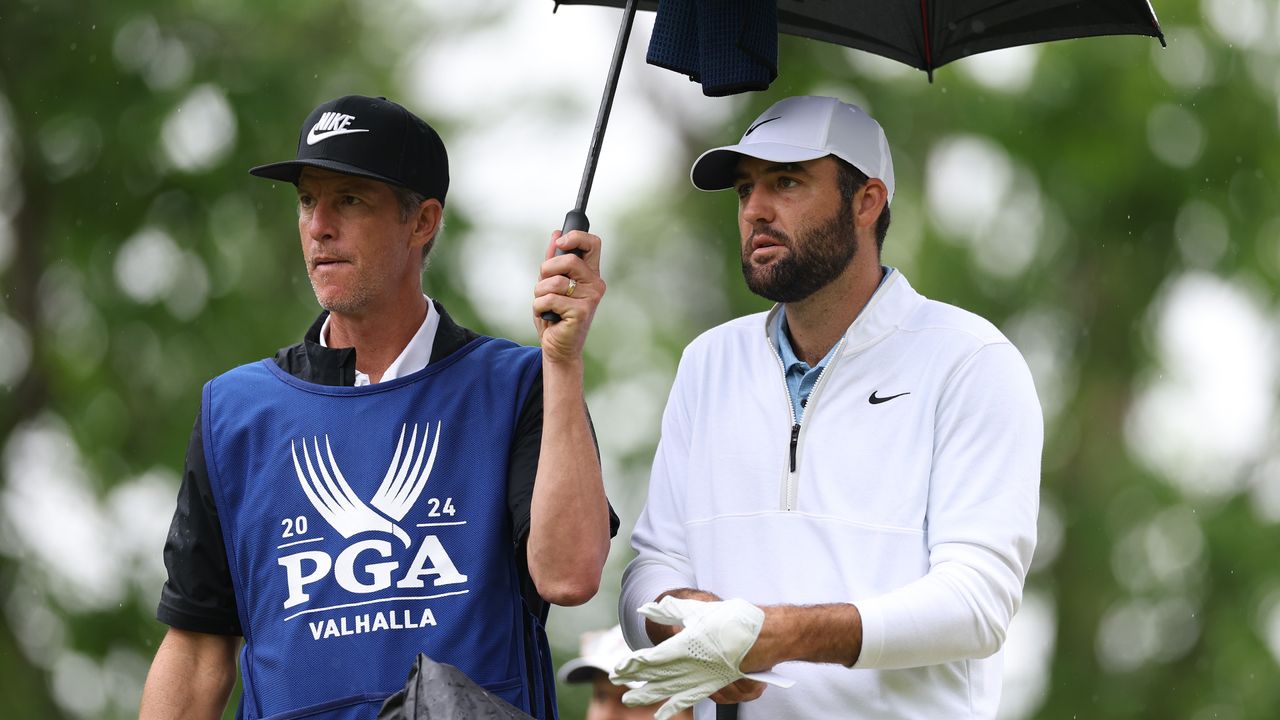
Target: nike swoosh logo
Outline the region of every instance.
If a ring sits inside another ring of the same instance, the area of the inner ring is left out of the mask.
[[[880,404],[904,395],[910,394],[910,392],[905,392],[890,396],[884,397],[879,397],[876,395],[876,391],[873,391],[869,397],[868,400],[870,404]]]
[[[317,133],[314,127],[309,132],[306,141],[308,145],[313,145],[324,140],[337,135],[356,133],[369,132],[369,129],[338,129]]]
[[[759,122],[749,128],[744,135],[744,137],[751,135],[756,129],[763,125],[776,120],[781,119],[782,116],[777,116]]]

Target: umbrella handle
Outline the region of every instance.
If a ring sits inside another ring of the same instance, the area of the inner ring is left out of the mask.
[[[576,230],[588,231],[590,227],[589,219],[583,211],[575,209],[566,213],[564,224],[562,228],[562,236]],[[546,311],[541,314],[542,320],[552,323],[560,322],[561,316],[553,311]],[[566,254],[564,250],[558,249],[554,252],[556,256]],[[573,250],[572,253],[580,257],[582,253],[578,250]]]
[[[575,230],[589,231],[589,221],[585,213],[617,85],[637,7],[637,0],[626,0],[622,19],[620,24],[610,65],[582,177],[576,207],[566,214],[562,235]],[[560,316],[551,310],[541,314],[542,320],[553,323],[560,321]],[[565,254],[557,249],[556,255]],[[581,252],[573,252],[581,257]]]

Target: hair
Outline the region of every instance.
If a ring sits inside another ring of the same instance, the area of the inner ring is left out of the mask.
[[[399,209],[400,222],[404,223],[409,221],[415,213],[428,198],[423,193],[398,185],[388,184],[396,198]],[[434,245],[435,239],[443,229],[443,219],[432,238],[422,248],[422,270],[426,270],[428,263],[428,257]]]
[[[833,155],[838,167],[837,181],[842,202],[849,203],[855,194],[869,180],[868,176],[850,163]],[[877,250],[878,255],[882,250],[884,242],[891,219],[890,208],[886,202],[876,222],[875,231]]]

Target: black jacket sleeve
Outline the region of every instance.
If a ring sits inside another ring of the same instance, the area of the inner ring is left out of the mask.
[[[221,635],[242,635],[241,627],[220,524],[209,481],[202,440],[202,420],[198,413],[189,444],[175,511],[164,549],[167,578],[156,615],[161,622],[178,629]]]

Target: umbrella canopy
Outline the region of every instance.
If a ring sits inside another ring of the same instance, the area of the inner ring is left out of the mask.
[[[585,212],[635,12],[640,9],[658,11],[648,55],[648,62],[686,74],[703,85],[704,93],[717,96],[767,88],[776,76],[776,36],[779,31],[871,52],[926,71],[931,82],[934,69],[966,56],[997,49],[1081,37],[1128,34],[1151,36],[1166,44],[1149,0],[811,0],[661,0],[565,0],[554,0],[555,5],[605,5],[625,8],[574,208],[566,216],[563,232],[590,229]],[[560,318],[549,311],[542,318],[554,322]]]
[[[926,71],[931,81],[933,70],[956,59],[996,49],[1080,37],[1127,34],[1146,35],[1166,42],[1149,0],[841,0],[661,0],[589,0],[554,0],[554,5],[606,5],[624,9],[575,207],[567,214],[563,231],[590,229],[585,211],[635,12],[640,9],[657,10],[658,15],[650,45],[649,62],[690,75],[711,96],[766,89],[776,76],[776,34],[782,32],[839,44],[877,54]],[[554,313],[544,313],[544,320],[558,320]]]
[[[914,0],[776,0],[777,31],[867,51],[925,71],[932,80],[933,70],[957,59],[997,49],[1074,38],[1110,35],[1143,35],[1165,40],[1149,0]],[[741,0],[665,0],[658,16],[690,6],[737,5]],[[621,7],[624,0],[558,0],[557,4],[585,4]],[[639,10],[658,10],[658,0],[639,0]]]

